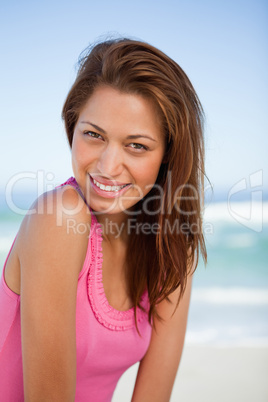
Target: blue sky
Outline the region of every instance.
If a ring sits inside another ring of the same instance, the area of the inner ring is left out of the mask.
[[[0,187],[2,191],[11,177],[21,172],[29,172],[33,175],[39,170],[54,175],[53,183],[58,184],[72,175],[70,154],[61,120],[61,109],[68,91],[75,77],[75,64],[80,53],[89,43],[113,33],[144,40],[158,47],[178,62],[190,78],[202,102],[206,115],[206,133],[207,173],[216,193],[222,191],[226,192],[242,179],[248,180],[252,173],[263,170],[263,189],[268,183],[267,174],[268,126],[267,121],[268,99],[268,53],[267,2],[258,0],[214,1],[181,0],[153,1],[82,1],[56,0],[43,2],[16,0],[0,1],[1,62],[0,67],[0,125],[1,139],[0,158],[1,164]],[[30,179],[19,182],[17,189],[33,188],[35,181]]]

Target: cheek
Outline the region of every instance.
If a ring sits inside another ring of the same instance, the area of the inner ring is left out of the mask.
[[[143,162],[145,163],[138,163],[133,170],[134,174],[136,177],[136,181],[139,182],[141,186],[152,185],[154,184],[157,178],[161,164],[162,160],[162,154],[157,157],[151,158],[146,161]]]
[[[77,168],[81,167],[87,163],[87,160],[89,160],[89,153],[87,149],[85,149],[85,147],[83,143],[80,141],[76,140],[73,142],[72,149],[72,160],[73,166],[76,166]]]

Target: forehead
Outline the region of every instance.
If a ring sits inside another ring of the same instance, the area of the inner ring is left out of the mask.
[[[114,128],[118,130],[137,131],[150,131],[158,136],[162,136],[162,121],[159,109],[151,99],[140,94],[128,93],[123,92],[108,86],[99,86],[94,91],[82,109],[79,116],[79,121],[86,119],[94,119],[94,123],[106,130]],[[107,127],[102,127],[103,125],[107,125]]]

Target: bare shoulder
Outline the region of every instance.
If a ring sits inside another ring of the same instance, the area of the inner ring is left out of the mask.
[[[88,207],[75,189],[71,186],[64,186],[43,194],[32,204],[24,219],[18,234],[17,243],[17,250],[19,261],[30,258],[46,258],[48,253],[54,253],[64,258],[67,254],[71,260],[76,261],[75,267],[80,271],[86,252],[91,222],[91,216]]]
[[[59,226],[64,225],[69,217],[74,219],[78,222],[82,221],[89,222],[91,221],[91,216],[88,208],[83,199],[73,187],[69,185],[66,185],[45,193],[37,198],[30,208],[25,218],[25,223],[29,224],[38,221],[38,222],[49,219],[52,224],[54,220],[58,227]]]

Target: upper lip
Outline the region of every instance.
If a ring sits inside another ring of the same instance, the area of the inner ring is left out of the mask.
[[[102,177],[98,176],[98,174],[90,174],[90,177],[97,181],[101,184],[108,186],[121,186],[129,184],[130,183],[124,183],[113,180],[109,180]]]

